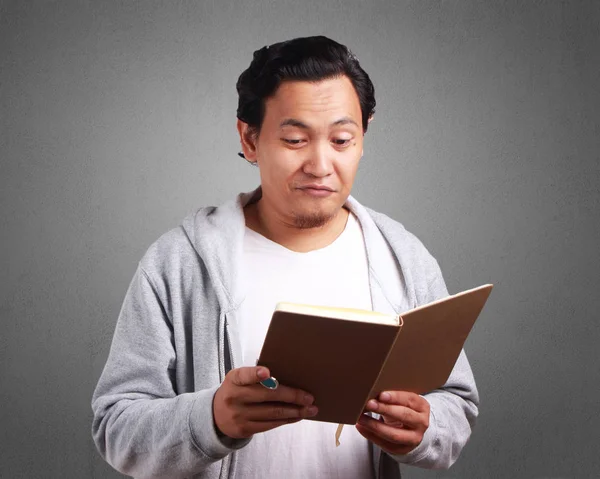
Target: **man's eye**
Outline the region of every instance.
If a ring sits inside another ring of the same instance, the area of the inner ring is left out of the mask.
[[[296,145],[300,144],[303,140],[299,139],[285,139],[284,137],[283,141],[287,143],[292,145]]]
[[[334,139],[333,141],[335,145],[340,146],[345,146],[349,144],[351,140],[349,139]]]

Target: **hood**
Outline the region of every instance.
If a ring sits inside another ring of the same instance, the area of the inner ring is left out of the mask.
[[[240,272],[243,250],[242,246],[245,229],[245,220],[243,210],[245,205],[260,198],[260,187],[251,192],[239,194],[236,198],[218,207],[213,206],[201,208],[183,220],[182,227],[190,242],[203,262],[212,281],[215,285],[216,293],[224,312],[237,308],[244,298]]]

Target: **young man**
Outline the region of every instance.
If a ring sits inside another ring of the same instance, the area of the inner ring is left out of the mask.
[[[202,208],[152,245],[140,263],[128,291],[117,324],[110,355],[93,397],[93,437],[100,452],[113,467],[134,477],[269,478],[398,478],[400,463],[429,468],[450,467],[468,440],[477,415],[478,396],[469,364],[463,351],[445,387],[422,396],[402,391],[385,392],[367,405],[367,411],[355,428],[346,428],[340,448],[334,448],[335,424],[301,420],[317,413],[311,393],[282,386],[270,391],[259,383],[271,374],[265,367],[254,367],[276,302],[283,301],[351,307],[397,313],[448,295],[438,264],[416,238],[392,219],[363,207],[349,195],[363,150],[363,138],[375,109],[374,89],[370,79],[347,48],[325,37],[310,37],[276,44],[257,51],[249,68],[238,78],[238,128],[244,158],[260,168],[260,188],[218,208]]]

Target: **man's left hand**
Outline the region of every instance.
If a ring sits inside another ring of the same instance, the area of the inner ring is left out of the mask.
[[[420,444],[429,425],[430,405],[424,397],[414,393],[402,391],[381,392],[377,399],[369,400],[364,411],[377,413],[381,415],[380,421],[363,414],[356,426],[360,434],[377,445],[383,450],[391,454],[406,454],[415,448]]]

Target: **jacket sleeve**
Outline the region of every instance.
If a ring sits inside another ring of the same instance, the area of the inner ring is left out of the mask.
[[[218,435],[214,424],[212,403],[218,384],[214,388],[176,395],[174,368],[176,360],[172,325],[155,289],[141,266],[136,272],[125,298],[117,323],[108,359],[92,398],[93,421],[92,434],[97,448],[106,461],[121,473],[142,478],[179,478],[191,476],[211,468],[218,470],[218,462],[233,450],[244,446],[249,440],[232,440],[228,443]]]
[[[388,455],[398,462],[429,469],[447,469],[456,461],[469,438],[478,414],[479,397],[472,371],[463,349],[445,385],[441,388],[423,395],[428,401],[430,405],[430,423],[421,443],[407,455]],[[439,267],[435,259],[430,257],[431,262],[428,266],[430,280],[427,283],[427,290],[422,292],[419,303],[422,304],[446,297],[448,293]]]

